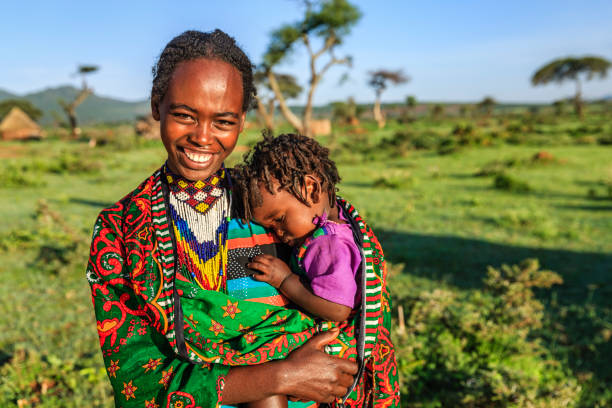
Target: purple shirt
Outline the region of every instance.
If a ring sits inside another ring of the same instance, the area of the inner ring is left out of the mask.
[[[354,308],[359,304],[361,293],[358,287],[357,282],[361,261],[361,254],[358,247],[354,241],[350,224],[340,224],[327,220],[325,215],[319,219],[319,227],[324,226],[326,230],[326,234],[314,238],[309,242],[302,259],[302,264],[310,283],[313,293],[320,297],[332,302]],[[341,212],[339,210],[340,219],[346,221]]]

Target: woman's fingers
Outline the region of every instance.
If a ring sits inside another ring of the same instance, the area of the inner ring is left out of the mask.
[[[332,341],[338,336],[339,332],[339,328],[333,328],[329,330],[312,337],[306,344],[309,344],[319,350],[323,350],[324,346],[328,344]]]
[[[357,373],[357,363],[328,355],[321,349],[338,335],[339,330],[335,329],[316,335],[301,347],[290,354],[283,364],[286,368],[283,382],[286,388],[284,393],[300,399],[307,399],[322,402],[330,402],[346,393],[353,381],[353,375]]]

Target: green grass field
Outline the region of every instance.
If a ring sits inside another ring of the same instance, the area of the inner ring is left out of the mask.
[[[521,367],[541,380],[573,385],[574,394],[546,405],[534,394],[531,405],[512,398],[491,404],[472,398],[442,400],[429,392],[421,379],[413,380],[409,341],[398,337],[405,406],[436,407],[455,401],[454,406],[604,406],[612,403],[612,370],[608,364],[612,349],[612,147],[594,142],[599,137],[612,134],[607,116],[593,118],[585,132],[598,133],[590,139],[581,139],[580,123],[568,121],[536,125],[532,130],[538,145],[492,139],[493,143],[466,143],[448,154],[440,154],[434,149],[388,149],[380,140],[392,138],[400,124],[378,132],[366,126],[367,135],[342,131],[321,141],[331,146],[341,174],[340,194],[358,207],[380,238],[393,274],[389,283],[396,305],[405,305],[407,324],[415,320],[414,300],[441,290],[457,299],[457,307],[478,303],[488,265],[517,264],[525,258],[538,258],[541,268],[557,272],[564,282],[549,289],[535,289],[535,301],[542,305],[541,323],[530,326],[524,341],[534,346],[529,358],[554,366],[554,380],[532,362]],[[111,393],[100,355],[88,285],[84,276],[89,235],[97,213],[129,192],[165,160],[162,143],[135,141],[133,135],[118,134],[112,143],[90,149],[85,142],[63,141],[53,137],[41,142],[2,143],[0,173],[0,312],[4,317],[0,326],[0,406],[111,406]],[[412,129],[446,136],[456,127],[456,120],[438,123],[425,119],[412,124]],[[495,175],[502,173],[518,184],[525,183],[530,191],[522,192],[495,188]],[[259,136],[252,130],[238,144],[248,146]],[[482,131],[485,136],[509,124],[501,121]],[[228,161],[235,164],[247,147],[239,147]],[[537,137],[553,140],[558,133],[561,142],[546,144]],[[546,150],[546,160],[533,160],[535,154]],[[481,170],[494,168],[489,176],[476,176]],[[463,349],[457,355],[474,355],[474,351],[454,345]],[[503,391],[489,390],[492,402]],[[503,351],[487,351],[478,355],[492,356]]]

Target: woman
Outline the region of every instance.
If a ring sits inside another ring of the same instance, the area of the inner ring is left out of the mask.
[[[384,261],[366,225],[354,216],[368,250],[362,266],[368,270],[362,284],[372,284],[360,323],[344,325],[343,332],[318,324],[300,311],[283,308],[287,301],[271,286],[254,281],[245,266],[254,255],[264,253],[283,256],[272,235],[254,224],[244,224],[232,216],[231,180],[222,163],[234,148],[255,93],[251,63],[231,37],[218,30],[211,33],[188,31],[170,41],[155,66],[151,101],[153,117],[160,122],[161,136],[169,157],[165,165],[119,202],[101,212],[95,225],[87,274],[91,288],[102,352],[118,407],[207,407],[238,404],[281,394],[305,401],[331,402],[340,397],[356,406],[373,405],[395,406],[399,401],[395,362],[382,338],[388,338],[389,305],[384,283]],[[348,360],[328,355],[322,349],[333,341],[332,352],[358,360],[361,373],[366,365],[380,365],[396,374],[379,378],[357,375],[358,365]]]
[[[101,213],[95,225],[87,274],[91,288],[102,352],[118,406],[158,407],[165,406],[186,407],[228,405],[284,394],[303,400],[329,402],[345,394],[357,371],[356,363],[327,355],[321,349],[339,333],[334,330],[316,334],[314,328],[303,325],[293,331],[303,331],[303,337],[285,335],[284,352],[293,350],[286,359],[253,365],[228,367],[237,357],[223,350],[215,336],[222,336],[224,331],[212,317],[209,333],[198,333],[189,329],[198,322],[183,310],[195,310],[207,301],[214,310],[204,316],[218,316],[213,296],[227,284],[227,274],[232,265],[239,265],[246,245],[228,249],[230,197],[227,187],[229,180],[222,167],[223,161],[233,150],[255,92],[250,62],[231,37],[217,30],[211,33],[188,31],[172,40],[163,51],[154,70],[151,104],[154,118],[160,121],[162,139],[168,154],[168,163],[120,201]],[[234,233],[236,243],[252,240],[265,252],[274,252],[274,244],[262,230],[256,231],[239,226],[242,230]],[[224,314],[233,318],[237,312],[253,313],[268,305],[251,302],[246,306],[236,303],[225,306]],[[298,311],[278,312],[278,317],[289,327],[299,319]]]

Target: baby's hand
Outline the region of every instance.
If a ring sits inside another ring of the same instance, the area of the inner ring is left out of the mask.
[[[255,257],[246,267],[257,270],[260,273],[255,273],[252,277],[256,280],[266,282],[278,289],[286,278],[290,276],[292,273],[287,264],[278,258],[267,254],[263,254]]]

